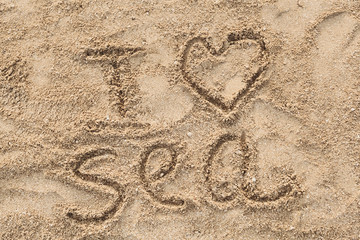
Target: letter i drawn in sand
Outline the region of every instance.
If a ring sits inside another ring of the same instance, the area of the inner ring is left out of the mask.
[[[107,83],[110,89],[110,102],[115,109],[121,116],[125,116],[127,112],[136,101],[136,97],[138,92],[138,87],[133,77],[133,72],[131,68],[130,58],[136,54],[144,52],[144,48],[134,47],[107,46],[102,48],[90,48],[81,53],[81,60],[86,63],[100,64],[103,69],[106,83]]]

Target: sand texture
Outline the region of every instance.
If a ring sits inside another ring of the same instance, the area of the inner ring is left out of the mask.
[[[199,239],[203,240],[232,239],[256,240],[283,239],[360,239],[360,2],[355,0],[31,0],[0,0],[0,239],[93,239],[124,240]]]

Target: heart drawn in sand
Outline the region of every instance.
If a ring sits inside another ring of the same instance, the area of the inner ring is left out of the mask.
[[[230,33],[219,49],[215,49],[210,42],[207,37],[195,37],[188,41],[183,52],[181,69],[183,76],[186,81],[195,91],[209,102],[226,112],[233,110],[238,104],[239,101],[246,102],[251,94],[261,85],[262,73],[265,71],[268,64],[268,56],[264,41],[261,35],[253,32],[252,30],[244,30],[241,32],[236,32]]]

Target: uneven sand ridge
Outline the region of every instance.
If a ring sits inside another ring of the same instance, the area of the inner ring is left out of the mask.
[[[0,239],[360,239],[360,124],[360,5],[359,1],[321,0],[165,0],[121,1],[55,0],[0,0],[0,37],[1,41],[0,80]]]

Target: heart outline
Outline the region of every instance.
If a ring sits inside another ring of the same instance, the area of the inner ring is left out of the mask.
[[[217,51],[208,40],[208,37],[204,36],[197,36],[187,41],[181,58],[181,66],[180,66],[183,78],[192,89],[209,102],[225,112],[230,112],[236,108],[239,101],[247,95],[254,91],[251,89],[267,68],[269,63],[267,59],[268,53],[262,36],[258,33],[254,33],[254,31],[250,29],[245,29],[240,32],[233,32],[229,33],[227,39],[221,43],[223,44]],[[192,79],[191,75],[187,68],[188,57],[191,49],[196,43],[201,43],[208,51],[212,55],[216,57],[220,56],[228,50],[230,46],[238,42],[244,41],[245,40],[251,40],[257,43],[260,48],[260,51],[257,56],[260,60],[265,60],[264,63],[258,69],[246,82],[246,87],[239,91],[234,98],[227,102],[224,97],[216,94],[214,90],[198,83],[198,81]]]

